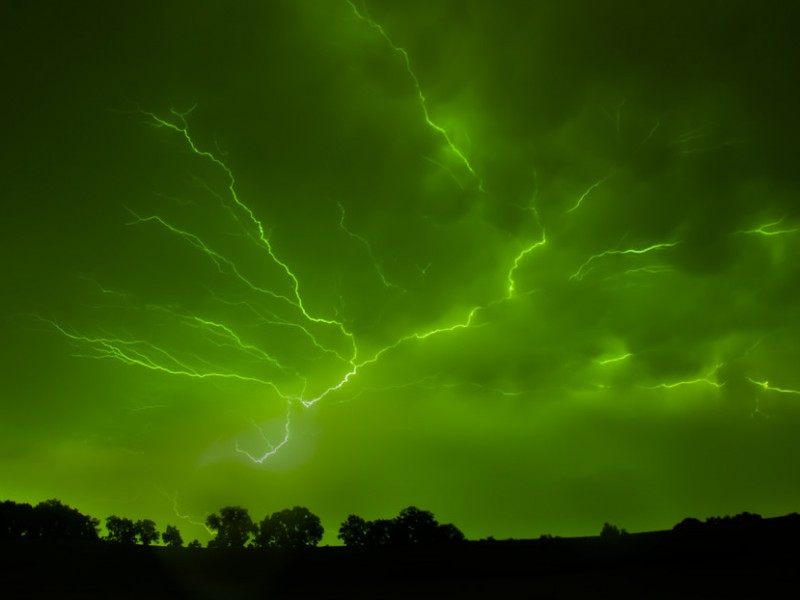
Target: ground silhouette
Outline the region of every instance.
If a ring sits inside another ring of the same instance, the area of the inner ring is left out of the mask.
[[[563,538],[549,536],[528,540],[434,541],[440,527],[431,513],[410,506],[395,518],[372,521],[379,532],[388,527],[395,543],[373,545],[356,543],[341,547],[314,547],[316,520],[310,512],[296,508],[271,514],[261,524],[297,524],[269,540],[304,530],[296,542],[245,548],[255,537],[255,528],[245,510],[221,510],[215,519],[228,545],[210,543],[209,548],[183,548],[173,541],[171,547],[115,542],[97,536],[98,521],[53,500],[39,510],[14,503],[0,503],[0,597],[206,599],[246,600],[285,598],[508,598],[512,597],[671,598],[773,597],[797,588],[800,529],[800,514],[766,519],[750,513],[705,519],[686,518],[669,531],[624,534],[614,526],[602,526],[597,537]],[[339,535],[363,532],[368,521],[352,515],[342,523]],[[390,528],[404,526],[399,534]],[[179,534],[174,526],[166,531]]]

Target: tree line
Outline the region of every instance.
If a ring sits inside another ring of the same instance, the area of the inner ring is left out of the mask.
[[[184,541],[178,528],[170,523],[163,531],[159,531],[155,522],[148,519],[137,520],[111,515],[105,521],[106,535],[101,537],[99,519],[87,515],[53,498],[33,506],[8,500],[0,503],[0,540],[77,540],[102,541],[118,544],[147,546],[160,543],[169,547],[183,547]],[[227,506],[205,518],[205,527],[215,535],[208,543],[208,548],[273,548],[292,549],[317,546],[323,537],[324,529],[318,516],[305,507],[297,506],[272,513],[259,522],[254,522],[246,508],[238,506]],[[356,515],[349,515],[339,528],[338,537],[346,546],[392,546],[450,544],[464,541],[464,534],[454,524],[439,524],[431,512],[411,506],[403,509],[396,518],[368,521]],[[201,547],[200,541],[194,539],[187,547]]]
[[[184,547],[184,542],[178,527],[170,524],[161,532],[154,521],[147,519],[137,520],[111,515],[105,521],[106,535],[100,536],[100,520],[82,513],[56,499],[50,499],[33,506],[8,500],[0,502],[0,540],[83,540],[146,546],[160,543],[169,547]],[[259,522],[253,521],[247,509],[237,506],[229,506],[207,516],[204,524],[215,536],[206,544],[210,548],[272,548],[293,549],[318,546],[323,536],[324,529],[319,518],[307,508],[298,506],[269,514]],[[465,542],[465,535],[454,524],[440,524],[431,512],[410,505],[392,519],[366,520],[352,513],[340,525],[337,538],[350,547],[392,547],[416,545],[441,545]],[[760,515],[744,512],[731,517],[712,517],[703,522],[693,518],[684,519],[673,528],[676,533],[691,536],[719,533],[747,533],[758,528],[762,520]],[[627,531],[605,522],[600,537],[608,538],[627,535]],[[202,544],[195,538],[186,547],[199,548]],[[800,516],[792,515],[799,523]],[[554,539],[548,535],[541,539]]]

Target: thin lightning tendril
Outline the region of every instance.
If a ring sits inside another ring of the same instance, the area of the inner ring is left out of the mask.
[[[566,211],[566,215],[573,212],[580,208],[586,198],[597,188],[608,180],[612,175],[608,175],[593,184],[580,196],[575,204],[571,208]]]
[[[184,520],[196,526],[201,527],[208,533],[212,535],[216,535],[216,531],[208,527],[205,521],[184,513],[180,510],[178,500],[178,492],[168,493],[162,490],[161,492],[171,503],[173,512],[179,519]]]
[[[624,361],[633,356],[633,353],[625,353],[625,354],[618,356],[610,358],[604,359],[595,359],[594,363],[595,362],[600,365],[606,365]]]
[[[678,381],[669,383],[662,383],[652,386],[639,386],[645,389],[649,389],[653,390],[658,389],[662,389],[671,390],[679,387],[702,384],[711,386],[717,389],[723,388],[726,382],[721,383],[716,380],[715,376],[723,364],[718,364],[706,374],[695,379]]]
[[[769,391],[778,393],[794,395],[800,395],[800,390],[789,389],[787,388],[782,388],[770,385],[768,381],[758,381],[747,376],[747,378],[750,382],[760,387],[765,391]]]
[[[361,243],[364,247],[371,261],[375,270],[385,287],[405,291],[402,287],[388,280],[375,255],[371,244],[366,238],[350,230],[345,223],[346,215],[345,210],[341,203],[337,202],[340,212],[339,227],[350,237]]]
[[[451,152],[464,166],[470,174],[478,183],[478,190],[483,191],[483,183],[463,151],[455,144],[446,130],[432,119],[429,112],[426,97],[423,92],[418,78],[413,70],[408,52],[403,48],[395,44],[381,25],[361,12],[351,0],[346,0],[356,17],[367,24],[380,35],[393,51],[401,55],[407,72],[414,84],[418,99],[426,124],[443,138]]]
[[[525,247],[515,256],[506,278],[508,283],[507,288],[507,299],[511,299],[515,295],[516,289],[515,273],[519,268],[522,261],[526,256],[535,250],[545,245],[547,240],[546,236],[546,232],[540,221],[538,212],[534,206],[531,206],[531,211],[535,214],[537,224],[541,230],[541,238]]]
[[[774,229],[783,222],[783,218],[779,219],[779,220],[767,223],[756,228],[748,230],[741,230],[734,233],[743,234],[759,235],[769,237],[790,234],[800,232],[800,227],[781,229]]]
[[[633,248],[622,250],[609,250],[593,255],[586,260],[570,278],[574,280],[582,280],[591,267],[593,262],[608,256],[619,255],[640,255],[655,251],[673,247],[679,244],[676,242],[666,242],[656,244],[640,249]]]
[[[157,116],[153,113],[144,111],[144,114],[150,118],[155,126],[171,129],[184,137],[192,152],[212,162],[224,172],[228,180],[227,189],[232,200],[239,209],[244,212],[251,224],[255,226],[259,243],[267,252],[271,261],[281,268],[292,283],[295,304],[301,311],[305,319],[311,322],[335,326],[347,337],[354,343],[353,336],[340,321],[313,316],[306,310],[300,290],[300,281],[288,265],[277,256],[267,236],[263,225],[249,206],[240,200],[237,192],[235,179],[231,170],[222,160],[209,151],[199,149],[190,134],[186,120],[186,116],[194,107],[188,111],[182,113],[173,109],[169,112],[177,119],[179,123],[174,123]],[[164,225],[169,227],[166,223],[159,219]]]

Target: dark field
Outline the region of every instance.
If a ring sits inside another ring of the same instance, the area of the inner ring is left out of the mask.
[[[794,597],[797,593],[800,532],[796,517],[767,519],[755,530],[695,533],[664,532],[624,535],[620,537],[468,542],[451,548],[387,548],[375,549],[328,547],[292,552],[258,549],[226,550],[129,547],[107,543],[6,543],[0,547],[3,598],[185,598],[189,599],[354,598],[734,598]]]

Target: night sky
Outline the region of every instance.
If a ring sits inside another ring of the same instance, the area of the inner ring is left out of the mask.
[[[187,539],[209,537],[199,522],[224,505],[242,505],[256,518],[299,504],[321,516],[329,544],[347,514],[387,519],[409,504],[430,510],[472,538],[597,534],[606,520],[632,531],[668,528],[685,517],[756,512],[771,516],[800,510],[800,371],[800,280],[799,59],[795,16],[779,3],[736,0],[485,0],[27,1],[2,5],[2,339],[0,422],[0,497],[33,503],[55,497],[101,519],[111,514],[177,524]]]

